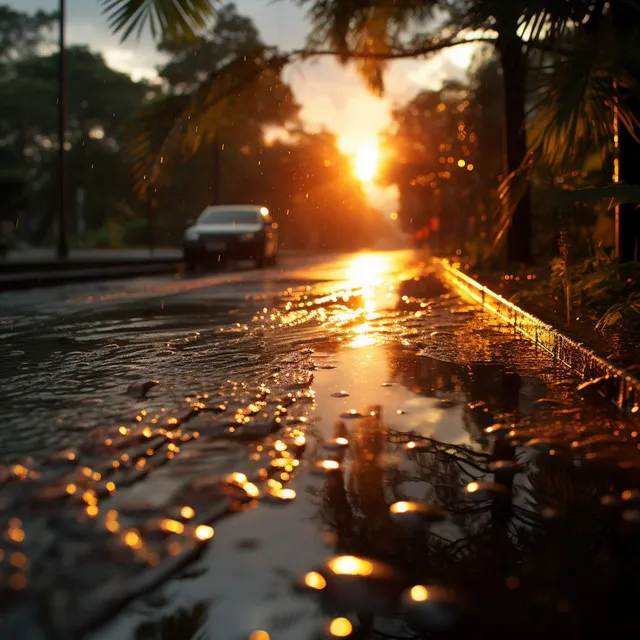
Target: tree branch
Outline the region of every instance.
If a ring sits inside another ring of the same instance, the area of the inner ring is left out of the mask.
[[[466,39],[455,39],[432,43],[416,48],[382,53],[372,52],[343,51],[333,50],[311,50],[305,49],[295,50],[284,56],[290,59],[295,58],[305,59],[311,57],[330,56],[341,57],[346,59],[375,60],[392,60],[419,57],[445,49],[461,45],[479,42],[491,43],[495,43],[496,39],[485,36],[479,36]]]

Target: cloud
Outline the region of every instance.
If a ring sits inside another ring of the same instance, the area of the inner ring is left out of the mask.
[[[443,80],[454,77],[462,79],[474,48],[466,45],[445,52],[428,60],[406,60],[389,63],[385,77],[386,89],[384,99],[379,99],[370,94],[353,66],[342,67],[335,60],[327,59],[293,64],[285,70],[285,79],[292,87],[298,101],[302,106],[301,118],[312,129],[327,128],[338,136],[340,148],[346,153],[352,154],[360,145],[376,140],[380,132],[390,125],[390,109],[395,105],[406,101],[424,88],[438,89]],[[110,66],[130,74],[134,79],[155,77],[157,68],[165,59],[157,51],[149,33],[144,33],[138,41],[134,36],[121,44],[119,36],[111,35],[97,0],[68,0],[68,16],[67,31],[69,43],[88,44],[92,50],[100,50]],[[311,27],[304,11],[290,0],[243,0],[236,3],[239,11],[253,18],[266,43],[276,45],[283,51],[301,48]],[[9,0],[9,4],[24,11],[37,9],[56,10],[58,0]],[[371,199],[387,210],[394,196],[374,188],[370,194]]]

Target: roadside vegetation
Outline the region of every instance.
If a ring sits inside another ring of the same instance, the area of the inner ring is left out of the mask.
[[[333,56],[357,69],[372,91],[382,95],[396,59],[427,59],[449,48],[475,46],[472,62],[463,80],[445,80],[439,88],[421,91],[393,109],[393,126],[381,136],[382,162],[377,180],[399,192],[399,207],[391,220],[417,242],[522,299],[546,300],[569,326],[578,317],[589,317],[600,330],[635,325],[638,308],[640,149],[637,130],[640,111],[640,57],[632,46],[640,31],[640,2],[593,0],[564,1],[436,0],[409,2],[293,0],[307,10],[311,29],[304,50],[283,52],[263,40],[251,21],[233,5],[206,0],[122,1],[102,3],[111,29],[125,37],[150,29],[167,61],[158,71],[158,82],[135,80],[110,68],[100,54],[83,47],[69,48],[69,126],[70,224],[76,245],[106,247],[177,243],[186,222],[207,204],[244,201],[267,203],[281,226],[286,245],[303,249],[353,249],[368,245],[387,233],[390,221],[371,208],[349,162],[331,132],[306,130],[299,118],[300,107],[282,74],[287,65],[316,56]],[[0,7],[0,136],[0,180],[7,204],[2,217],[16,221],[18,239],[36,244],[51,241],[55,179],[55,55],[51,54],[51,31],[57,16],[40,12],[33,15]]]

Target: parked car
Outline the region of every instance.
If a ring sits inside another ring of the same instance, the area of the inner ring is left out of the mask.
[[[276,264],[278,253],[278,226],[271,217],[266,207],[255,205],[226,205],[224,206],[209,206],[200,215],[185,231],[183,242],[183,250],[184,260],[187,270],[193,270],[200,266],[214,265],[224,263],[230,259],[245,260],[254,260],[260,268]]]

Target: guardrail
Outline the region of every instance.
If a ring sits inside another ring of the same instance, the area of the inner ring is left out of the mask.
[[[483,309],[491,313],[513,328],[514,332],[523,336],[584,379],[592,382],[599,393],[616,405],[618,409],[631,415],[638,414],[640,399],[640,380],[596,354],[585,346],[566,336],[552,326],[544,322],[465,274],[445,260],[436,260],[437,265],[444,280],[459,294],[481,304]]]

